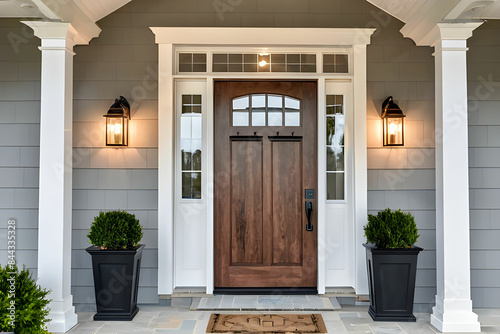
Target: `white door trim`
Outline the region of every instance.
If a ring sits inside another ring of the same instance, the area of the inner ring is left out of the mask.
[[[182,27],[150,27],[156,37],[156,44],[190,45],[215,45],[222,46],[226,45],[255,46],[340,46],[365,45],[370,44],[370,37],[376,29],[370,28],[228,28],[218,27],[214,28]]]
[[[327,48],[347,48],[351,50],[350,67],[352,71],[346,77],[353,81],[354,135],[354,217],[356,240],[356,267],[354,287],[358,293],[367,293],[366,272],[358,269],[364,266],[364,254],[362,244],[362,226],[366,220],[367,208],[367,194],[366,119],[366,47],[375,29],[353,28],[342,29],[336,28],[212,28],[152,27],[159,49],[159,109],[158,113],[159,135],[159,171],[158,195],[159,199],[158,218],[158,295],[171,295],[175,286],[174,237],[175,166],[174,162],[175,136],[174,81],[181,78],[198,79],[206,79],[207,112],[205,126],[208,150],[205,159],[207,166],[204,195],[207,201],[206,236],[206,282],[203,282],[207,293],[213,293],[213,183],[214,179],[213,160],[213,80],[217,78],[230,78],[301,79],[318,79],[319,88],[324,87],[324,78],[342,79],[342,76],[322,74],[320,68],[317,73],[246,73],[242,74],[222,73],[212,73],[210,69],[211,59],[207,60],[207,72],[188,75],[177,75],[175,66],[176,52],[177,48],[196,48],[206,50],[208,54],[211,49],[237,47],[242,50],[259,48],[263,50],[293,47],[293,51],[304,50],[311,52]],[[324,293],[326,269],[324,262],[318,260],[318,293]],[[318,214],[324,216],[325,206],[318,200]],[[325,258],[325,249],[318,246],[318,259]]]

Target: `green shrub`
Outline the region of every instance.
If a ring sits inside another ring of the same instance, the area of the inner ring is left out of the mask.
[[[409,248],[416,242],[419,236],[418,233],[414,218],[410,213],[405,213],[400,210],[392,211],[388,208],[375,215],[369,214],[368,217],[368,224],[363,227],[368,242],[373,244],[379,248]]]
[[[25,268],[19,271],[16,266],[7,265],[4,267],[0,267],[0,332],[16,331],[14,333],[31,334],[38,334],[49,333],[46,328],[46,323],[51,320],[47,318],[49,312],[48,305],[51,301],[46,298],[50,291],[43,289],[36,285],[36,280],[32,278],[31,273]],[[11,311],[15,314],[14,329],[12,325]],[[15,302],[13,307],[11,301]]]
[[[87,236],[89,239],[90,243],[103,249],[136,249],[139,242],[142,238],[143,234],[141,225],[139,224],[139,220],[135,218],[135,215],[127,213],[126,211],[109,211],[105,213],[101,211],[98,216],[94,217],[90,232]]]

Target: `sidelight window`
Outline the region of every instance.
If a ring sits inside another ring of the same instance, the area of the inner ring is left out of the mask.
[[[301,101],[295,98],[283,95],[267,94],[252,94],[250,95],[234,98],[232,102],[232,126],[239,126],[300,126],[301,105]]]
[[[182,95],[182,108],[180,134],[181,163],[182,183],[182,198],[187,199],[201,199],[202,151],[202,95]]]
[[[332,200],[344,200],[344,182],[345,178],[344,159],[345,152],[344,139],[345,130],[344,97],[343,95],[326,95],[326,151],[327,157],[326,161],[327,165],[327,199]]]

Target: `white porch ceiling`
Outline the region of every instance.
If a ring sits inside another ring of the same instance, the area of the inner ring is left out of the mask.
[[[132,0],[72,0],[60,2],[58,8],[52,10],[51,2],[46,0],[0,0],[0,18],[26,18],[55,19],[58,17],[58,13],[63,7],[74,8],[74,4],[91,19],[95,22],[115,11]]]
[[[404,22],[406,22],[408,18],[411,18],[415,13],[425,2],[421,0],[402,0],[398,1],[392,0],[367,0],[368,2],[385,11],[389,13],[393,16]]]
[[[43,17],[43,15],[35,4],[30,0],[23,1],[13,0],[0,0],[0,17],[11,18],[36,18]]]
[[[408,22],[418,11],[423,9],[440,12],[443,10],[447,11],[440,20],[468,19],[500,19],[500,0],[387,0],[366,0],[370,3],[378,7],[404,22]],[[44,0],[0,0],[0,17],[23,18],[51,18],[47,11],[50,7],[50,1]],[[132,0],[70,0],[62,2],[59,7],[70,6],[74,4],[86,14],[95,22],[115,11]]]
[[[445,19],[496,19],[500,18],[500,1],[494,0],[484,0],[482,1],[469,0],[465,1],[461,1],[448,15]]]
[[[83,11],[96,22],[106,16],[115,11],[132,0],[73,0],[77,5]]]
[[[500,19],[500,0],[366,0],[370,3],[406,23],[400,31],[404,36],[410,38],[418,45],[428,45],[432,44],[432,35],[437,23],[444,22],[455,23],[463,23],[473,21],[481,21],[487,19]]]
[[[78,35],[77,44],[87,44],[93,38],[97,37],[101,31],[96,22],[132,0],[70,0],[58,1],[55,6],[53,0],[0,0],[0,18],[20,18],[26,21],[30,19],[47,21],[71,23]]]
[[[442,16],[439,20],[490,19],[500,19],[500,0],[408,0],[366,0],[370,3],[376,6],[404,22],[409,22],[420,11],[425,10],[430,15],[437,13]]]

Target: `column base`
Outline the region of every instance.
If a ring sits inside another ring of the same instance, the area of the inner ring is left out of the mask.
[[[78,316],[75,312],[75,309],[73,305],[72,297],[71,295],[63,301],[52,301],[49,306],[51,310],[48,317],[53,320],[48,323],[48,331],[55,333],[66,333],[78,323]]]
[[[431,315],[431,325],[433,326],[441,332],[480,332],[481,330],[477,315],[472,310],[472,304],[471,300],[444,300],[436,295],[436,306],[433,307],[433,311]]]

